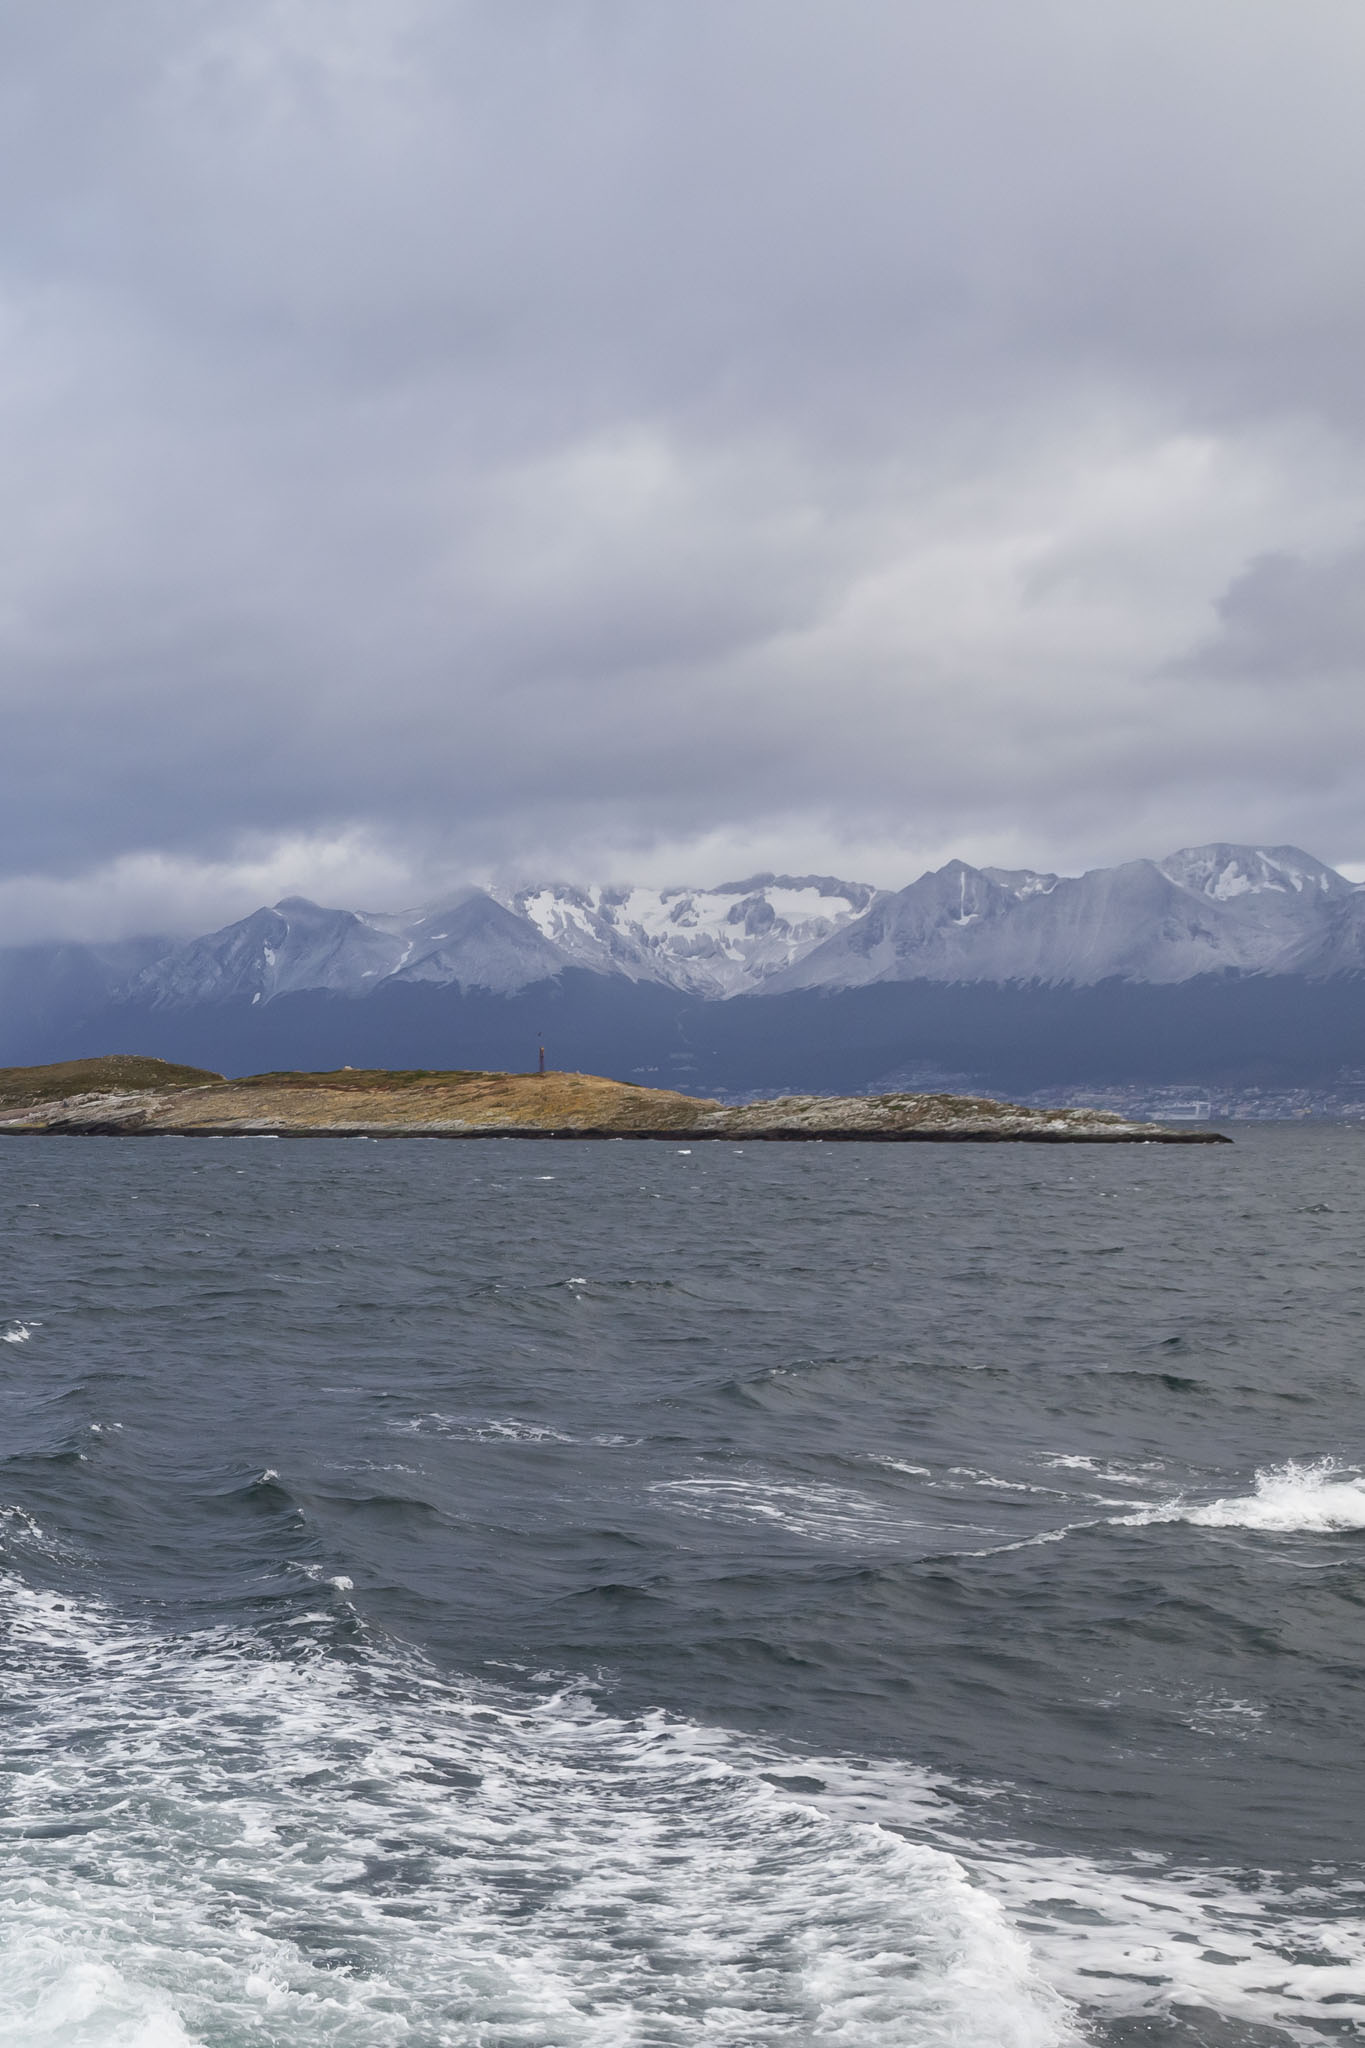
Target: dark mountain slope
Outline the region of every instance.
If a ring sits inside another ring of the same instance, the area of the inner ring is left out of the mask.
[[[36,1029],[0,1043],[0,1062],[14,1065],[127,1050],[239,1075],[284,1068],[457,1067],[530,1070],[542,1035],[552,1066],[695,1092],[853,1092],[878,1086],[934,1086],[936,1077],[1011,1097],[1046,1088],[1126,1083],[1172,1086],[1312,1087],[1333,1084],[1345,1069],[1365,1069],[1365,976],[1209,975],[1172,985],[1109,980],[1087,988],[917,981],[717,1003],[651,984],[570,970],[508,996],[426,984],[389,983],[364,1002],[316,991],[183,1009],[120,1003],[92,1012],[63,1036]]]

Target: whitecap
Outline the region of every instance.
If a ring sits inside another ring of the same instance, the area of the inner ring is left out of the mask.
[[[297,1571],[300,1575],[316,1584],[324,1584],[340,1592],[354,1591],[354,1581],[350,1576],[341,1573],[329,1574],[325,1567],[306,1560],[289,1560],[289,1569]]]
[[[436,1435],[471,1441],[551,1443],[568,1445],[577,1441],[574,1437],[552,1427],[512,1418],[475,1417],[434,1413],[423,1416],[395,1420],[388,1425],[391,1432],[412,1435]]]
[[[1358,1468],[1341,1465],[1331,1458],[1302,1463],[1296,1461],[1255,1473],[1254,1492],[1200,1503],[1181,1497],[1115,1518],[1116,1525],[1140,1526],[1173,1521],[1207,1528],[1233,1528],[1278,1533],[1340,1533],[1365,1529],[1365,1480]]]
[[[31,1541],[43,1541],[43,1530],[27,1510],[16,1504],[0,1504],[0,1521],[14,1525]]]

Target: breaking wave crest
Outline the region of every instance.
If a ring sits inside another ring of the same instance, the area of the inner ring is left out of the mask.
[[[1365,1476],[1328,1458],[1305,1463],[1294,1462],[1256,1473],[1253,1493],[1198,1504],[1182,1498],[1148,1507],[1115,1519],[1119,1525],[1140,1526],[1163,1522],[1181,1522],[1202,1527],[1243,1529],[1287,1533],[1339,1533],[1365,1529]]]

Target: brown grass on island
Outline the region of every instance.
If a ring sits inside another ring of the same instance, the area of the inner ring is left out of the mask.
[[[672,1129],[694,1123],[699,1114],[721,1108],[716,1102],[588,1075],[550,1071],[543,1075],[475,1070],[378,1070],[345,1068],[328,1072],[272,1072],[230,1080],[209,1070],[124,1055],[40,1067],[0,1069],[0,1110],[12,1112],[69,1105],[68,1123],[101,1123],[113,1116],[122,1127],[186,1131],[232,1124],[276,1125],[293,1130],[375,1127],[478,1129],[489,1125],[573,1129]]]
[[[1228,1142],[1210,1130],[1172,1132],[1093,1108],[1035,1109],[987,1098],[907,1093],[842,1097],[795,1095],[737,1105],[573,1072],[519,1073],[472,1070],[377,1070],[345,1068],[328,1072],[278,1072],[233,1079],[202,1069],[122,1054],[33,1068],[0,1069],[0,1132],[84,1135],[480,1136],[687,1137],[706,1139],[944,1139],[1195,1143]]]
[[[415,1129],[449,1126],[475,1130],[488,1127],[624,1130],[685,1128],[701,1114],[720,1105],[667,1090],[652,1089],[583,1074],[549,1071],[545,1075],[471,1070],[343,1070],[328,1074],[278,1073],[247,1077],[206,1091],[192,1106],[183,1099],[171,1109],[197,1121],[229,1106],[235,1118],[284,1118],[292,1129],[398,1124]]]

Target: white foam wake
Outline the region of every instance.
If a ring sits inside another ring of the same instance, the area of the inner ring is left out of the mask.
[[[1365,1529],[1365,1478],[1356,1470],[1328,1459],[1304,1463],[1291,1461],[1281,1467],[1257,1472],[1253,1492],[1201,1504],[1181,1498],[1153,1505],[1114,1519],[1119,1525],[1140,1526],[1163,1522],[1182,1522],[1201,1527],[1246,1529],[1286,1533],[1337,1533]]]
[[[194,2041],[287,2048],[504,2045],[508,2048],[804,2048],[1057,2048],[1080,2041],[1065,2001],[1038,1976],[1027,1942],[955,1855],[876,1824],[830,1812],[772,1783],[740,1744],[656,1717],[621,1722],[565,1696],[536,1704],[453,1686],[393,1653],[343,1658],[314,1644],[285,1659],[248,1634],[169,1640],[13,1586],[0,1593],[9,1694],[0,1849],[0,2036],[12,2048],[181,2048]]]
[[[1125,2039],[1166,2039],[1169,2016],[1180,2013],[1191,2024],[1181,2041],[1232,2040],[1228,2022],[1252,2029],[1255,2040],[1314,2044],[1356,2037],[1365,2027],[1365,1871],[1323,1871],[1317,1881],[1292,1887],[1269,1874],[1168,1868],[1155,1853],[1111,1864],[1004,1844],[998,1847],[959,1848],[973,1874],[1005,1908],[1012,1926],[1028,1938],[1037,1966],[1085,2018],[1085,2038],[1117,2021]],[[951,1841],[953,1826],[927,1806],[925,1778],[894,1764],[856,1765],[815,1758],[806,1765],[824,1781],[819,1801],[829,1811]],[[1206,2033],[1199,2016],[1212,2016]]]
[[[1310,2044],[1365,2020],[1365,1925],[1344,1881],[1290,1895],[1261,1873],[1251,1890],[1224,1876],[1095,1863],[973,1843],[962,1832],[961,1806],[909,1767],[791,1756],[657,1714],[625,1722],[567,1694],[537,1701],[449,1684],[393,1651],[340,1657],[316,1642],[285,1658],[245,1631],[167,1639],[11,1584],[0,1588],[8,1716],[0,1769],[0,2036],[10,2048],[286,2048],[487,2048],[1004,2048],[1077,2048],[1095,2025],[1195,2008]]]

